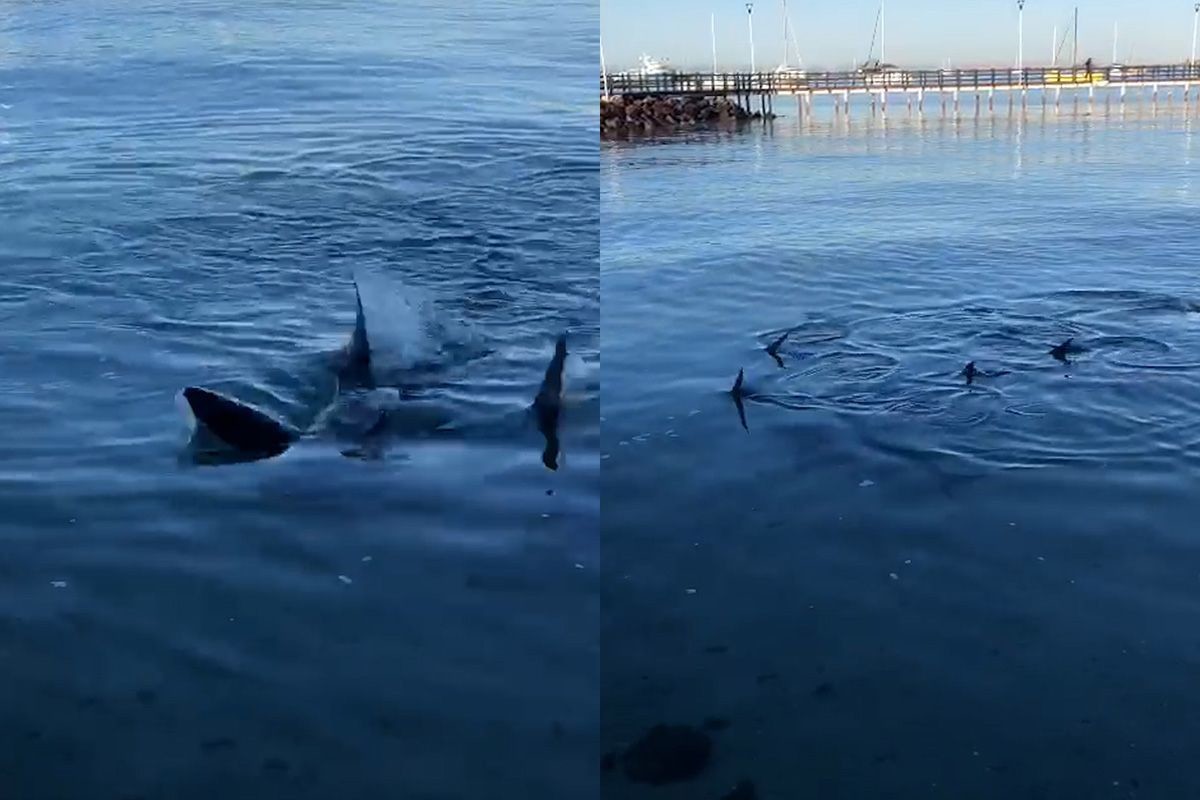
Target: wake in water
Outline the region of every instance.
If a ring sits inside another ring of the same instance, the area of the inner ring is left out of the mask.
[[[446,400],[423,393],[421,376],[487,354],[465,326],[452,326],[439,314],[430,298],[408,290],[395,295],[378,292],[364,293],[355,279],[356,314],[354,331],[344,346],[324,357],[328,391],[305,416],[312,422],[297,428],[258,408],[210,389],[189,385],[176,398],[190,428],[189,453],[198,464],[224,464],[278,457],[302,439],[329,439],[337,443],[342,456],[377,460],[391,440],[462,434],[463,423]],[[546,442],[542,460],[549,469],[557,469],[559,450],[558,427],[562,403],[566,338],[562,335],[533,404],[529,407]],[[386,319],[389,325],[368,325],[369,317]]]

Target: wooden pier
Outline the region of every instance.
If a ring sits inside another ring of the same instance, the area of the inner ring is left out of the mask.
[[[975,95],[977,108],[983,95],[992,109],[996,92],[1009,93],[1010,105],[1014,94],[1024,96],[1031,91],[1042,92],[1043,104],[1047,93],[1054,93],[1056,104],[1063,89],[1076,94],[1085,89],[1090,100],[1098,88],[1119,90],[1122,103],[1128,88],[1152,91],[1155,101],[1160,87],[1183,87],[1182,100],[1190,103],[1192,85],[1200,86],[1200,63],[1186,64],[1126,66],[1084,66],[1007,68],[820,72],[688,73],[641,74],[637,73],[612,73],[601,76],[601,95],[649,96],[653,95],[733,97],[748,108],[756,98],[765,112],[771,107],[773,97],[797,96],[800,112],[816,96],[833,96],[836,111],[844,102],[848,111],[851,95],[867,95],[885,109],[888,95],[901,93],[917,100],[918,109],[923,110],[924,95],[931,93],[938,97],[944,110],[947,95],[951,96],[957,109],[960,94]]]

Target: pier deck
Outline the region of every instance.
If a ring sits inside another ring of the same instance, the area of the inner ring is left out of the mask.
[[[1200,64],[1159,65],[1075,67],[1057,67],[921,70],[818,72],[800,74],[771,72],[737,73],[680,73],[658,74],[612,73],[601,77],[601,92],[616,95],[673,95],[757,97],[868,94],[1020,91],[1058,89],[1182,86],[1200,85]]]

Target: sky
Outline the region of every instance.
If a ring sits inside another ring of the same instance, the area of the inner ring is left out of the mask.
[[[1195,0],[1027,0],[1024,9],[1024,65],[1039,66],[1050,64],[1054,28],[1057,24],[1059,40],[1068,37],[1057,63],[1070,62],[1071,43],[1069,36],[1075,6],[1079,7],[1079,61],[1091,56],[1098,65],[1112,60],[1114,22],[1117,25],[1117,60],[1124,63],[1180,63],[1190,57]],[[744,0],[600,0],[602,50],[609,71],[633,67],[642,53],[667,61],[676,68],[712,69],[711,14],[715,14],[718,70],[750,67],[749,28]],[[911,67],[968,66],[1010,66],[1016,63],[1018,47],[1018,14],[1016,0],[884,0],[885,61]],[[881,0],[787,0],[788,15],[805,68],[844,69],[867,58]],[[755,0],[753,7],[755,66],[773,69],[783,61],[782,0]],[[789,46],[789,63],[796,63],[795,50]],[[873,56],[880,55],[877,39]]]

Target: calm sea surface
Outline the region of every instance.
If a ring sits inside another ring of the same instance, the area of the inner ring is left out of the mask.
[[[598,704],[599,322],[597,159],[594,119],[595,6],[553,2],[100,2],[5,3],[0,9],[0,746],[0,794],[7,798],[559,798],[595,796]],[[372,460],[343,457],[353,444],[313,434],[278,459],[216,466],[198,465],[174,397],[187,384],[210,386],[306,428],[335,391],[328,363],[354,326],[354,276],[361,285],[369,332],[403,397],[400,430]],[[527,412],[560,331],[569,330],[568,394],[558,471],[542,466],[543,439]]]
[[[601,146],[601,280],[604,308],[602,741],[606,749],[628,744],[656,722],[699,724],[707,717],[725,718],[709,769],[692,783],[647,789],[610,772],[604,782],[612,797],[716,798],[745,777],[767,798],[1172,798],[1200,796],[1200,775],[1192,768],[1200,735],[1200,272],[1200,124],[1181,115],[1177,97],[1174,112],[981,118],[870,121],[859,111],[851,126],[778,120],[772,127]],[[745,429],[727,391],[740,367],[746,374]],[[1063,364],[1047,351],[1070,336],[1085,349]],[[968,385],[960,372],[971,359],[987,375]],[[776,363],[763,348],[789,330]]]

